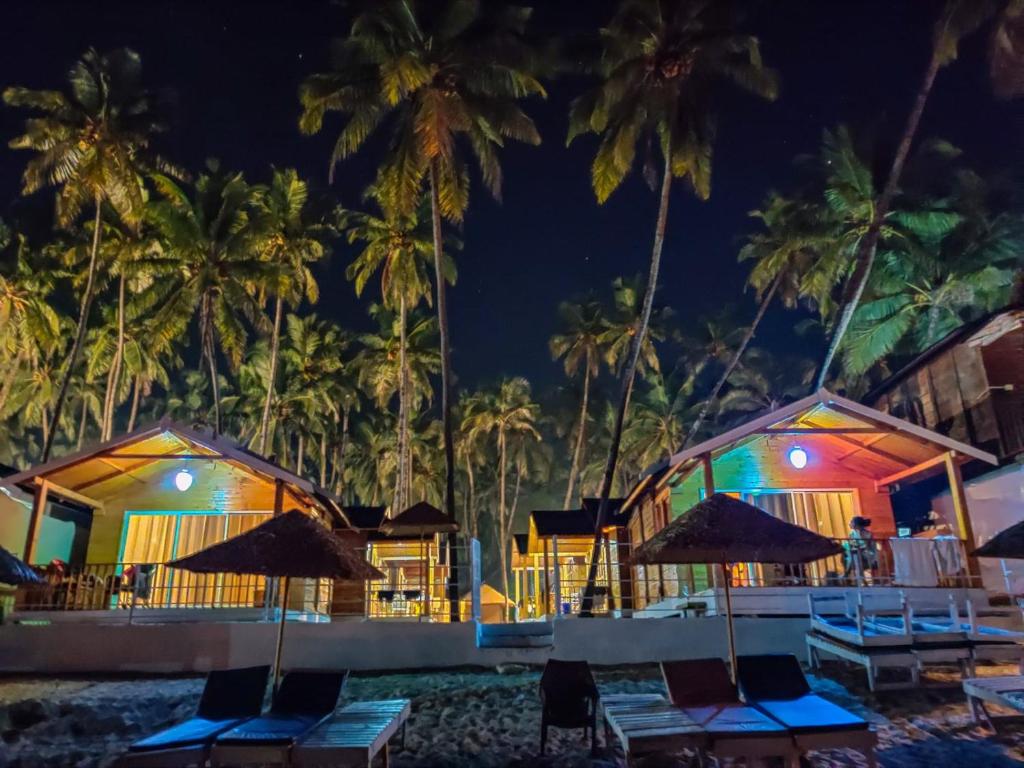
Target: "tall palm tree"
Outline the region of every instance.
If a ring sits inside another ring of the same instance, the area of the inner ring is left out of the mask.
[[[884,223],[899,187],[904,168],[922,116],[939,70],[956,60],[960,41],[981,26],[993,13],[995,4],[986,0],[946,0],[932,28],[931,50],[927,65],[890,166],[885,184],[878,196],[872,200],[872,210],[867,229],[856,250],[853,262],[853,270],[845,285],[839,315],[817,377],[816,388],[823,387],[834,359],[840,347],[869,281]]]
[[[399,463],[393,508],[397,511],[406,509],[411,503],[409,492],[411,486],[408,430],[411,415],[408,401],[409,375],[407,357],[408,336],[407,323],[408,314],[424,299],[431,305],[431,282],[429,272],[433,250],[429,220],[421,209],[408,216],[382,207],[381,213],[348,212],[345,221],[349,243],[362,243],[364,247],[347,269],[346,276],[353,281],[357,296],[361,295],[367,283],[380,270],[383,307],[397,312],[399,333],[398,396],[398,456]],[[447,282],[454,282],[454,262],[446,256],[445,262]],[[367,197],[376,198],[380,206],[379,195],[372,193]]]
[[[213,163],[210,172],[198,178],[192,199],[170,178],[160,175],[153,176],[161,198],[150,205],[147,216],[161,240],[165,253],[161,258],[150,260],[149,266],[164,277],[155,281],[150,290],[155,292],[154,328],[168,341],[181,337],[189,323],[195,318],[203,363],[207,368],[215,432],[222,432],[222,408],[217,353],[219,348],[234,369],[241,363],[247,335],[243,317],[259,329],[267,325],[259,298],[261,288],[274,274],[273,267],[256,250],[261,237],[254,224],[252,213],[260,192],[247,184],[240,173],[221,173]]]
[[[579,417],[576,430],[563,509],[569,509],[573,501],[575,488],[582,463],[589,403],[591,381],[599,375],[604,349],[602,338],[607,329],[607,323],[601,303],[592,297],[581,303],[563,302],[558,309],[564,330],[549,339],[549,346],[553,359],[562,359],[567,377],[574,378],[582,372],[582,391]]]
[[[274,304],[269,357],[270,366],[257,443],[259,453],[264,454],[273,440],[270,423],[271,407],[277,384],[282,318],[285,305],[295,308],[305,300],[315,304],[319,295],[319,286],[309,266],[325,257],[326,244],[336,231],[332,223],[322,218],[315,218],[308,203],[308,187],[294,169],[274,169],[269,186],[257,195],[257,228],[263,239],[259,247],[267,261],[276,266],[278,271],[269,282]]]
[[[484,184],[497,199],[500,195],[502,175],[497,152],[507,138],[536,145],[541,140],[535,126],[516,102],[533,95],[546,95],[536,76],[537,59],[524,37],[532,9],[470,0],[448,0],[442,3],[423,0],[374,0],[354,19],[349,36],[337,45],[333,72],[308,77],[299,92],[303,110],[299,128],[305,133],[319,132],[326,111],[338,111],[349,117],[335,144],[329,168],[357,151],[384,121],[390,123],[392,131],[389,153],[380,169],[377,185],[387,206],[408,214],[418,206],[425,185],[429,188],[431,202],[436,300],[441,356],[443,442],[446,467],[444,505],[446,513],[455,520],[455,465],[452,415],[453,381],[443,259],[442,217],[459,222],[469,203],[469,176],[462,146],[466,144],[478,163]]]
[[[574,100],[570,110],[569,142],[585,131],[602,136],[591,170],[594,191],[599,202],[606,201],[634,166],[637,144],[652,148],[645,176],[653,178],[653,149],[656,144],[661,153],[662,177],[649,272],[642,307],[621,381],[618,409],[602,485],[592,554],[582,608],[584,616],[590,613],[604,526],[628,401],[649,322],[657,285],[673,178],[688,178],[699,198],[709,197],[714,111],[709,98],[720,81],[731,82],[764,98],[774,98],[777,88],[775,75],[762,64],[757,38],[737,32],[735,11],[731,3],[694,0],[624,0],[602,35],[602,54],[597,68],[601,81],[596,88]]]
[[[155,167],[170,168],[150,151],[152,136],[165,130],[156,96],[143,88],[141,59],[135,51],[123,48],[101,54],[91,48],[69,69],[65,91],[8,87],[2,94],[7,105],[28,108],[40,115],[26,121],[25,133],[9,142],[12,148],[34,150],[37,154],[25,167],[22,193],[28,195],[46,186],[57,186],[56,219],[61,228],[72,225],[86,206],[93,206],[93,230],[87,278],[80,297],[78,320],[53,408],[41,460],[46,461],[49,457],[69,387],[85,336],[96,277],[103,205],[107,203],[124,223],[133,227],[141,221],[144,204],[141,174]]]
[[[529,382],[525,378],[517,377],[503,380],[496,390],[468,404],[461,429],[475,436],[493,437],[498,459],[498,499],[496,527],[502,576],[503,594],[508,595],[508,554],[513,522],[512,508],[507,502],[510,441],[525,437],[539,442],[541,437],[536,425],[540,416],[539,406],[533,401]]]

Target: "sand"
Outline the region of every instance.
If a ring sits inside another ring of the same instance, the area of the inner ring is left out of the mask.
[[[552,731],[547,758],[538,757],[539,709],[536,693],[539,669],[513,668],[502,670],[473,670],[352,676],[346,689],[345,700],[410,697],[414,705],[405,748],[392,751],[392,766],[602,766],[614,763],[599,734],[601,753],[592,759],[578,732]],[[203,684],[196,678],[148,679],[0,679],[0,767],[75,766],[80,768],[111,765],[127,744],[136,738],[189,716]],[[999,737],[972,723],[961,692],[956,689],[936,690],[926,689],[869,696],[859,676],[834,668],[828,671],[839,679],[812,679],[817,692],[871,720],[879,728],[879,763],[890,768],[952,768],[1020,766],[1024,755],[1024,726]],[[663,692],[656,666],[596,671],[601,692]],[[816,766],[862,766],[867,764],[857,752],[814,753],[811,763]],[[642,761],[647,766],[685,765],[685,759],[669,757]],[[1010,669],[987,668],[985,674],[1012,673]]]

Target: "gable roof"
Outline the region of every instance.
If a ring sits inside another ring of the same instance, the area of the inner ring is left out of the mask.
[[[803,435],[845,447],[846,464],[851,470],[880,477],[925,461],[947,451],[954,451],[963,456],[996,465],[998,460],[992,454],[857,402],[822,389],[809,396],[754,418],[713,438],[674,454],[668,461],[648,470],[627,501],[636,497],[636,489],[662,485],[670,480],[684,464],[696,462],[704,456],[729,451],[750,440],[775,435]]]
[[[236,469],[267,481],[280,481],[298,503],[321,510],[336,520],[348,524],[340,505],[332,495],[310,481],[238,445],[225,437],[200,429],[185,426],[166,418],[109,440],[57,458],[5,477],[0,484],[7,487],[25,487],[44,479],[50,483],[52,495],[96,507],[103,505],[93,497],[97,495],[112,495],[137,473],[141,473],[162,462],[181,462],[193,460],[223,461]]]
[[[600,500],[596,498],[585,498],[581,508],[566,510],[535,510],[529,514],[538,537],[563,536],[593,536]],[[607,526],[624,525],[619,519],[623,498],[609,499],[609,512]]]

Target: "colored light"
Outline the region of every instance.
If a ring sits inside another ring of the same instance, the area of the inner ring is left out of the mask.
[[[788,451],[788,459],[791,465],[798,470],[806,467],[808,460],[808,454],[804,449],[798,446],[795,446]]]
[[[190,472],[185,469],[181,469],[176,474],[174,478],[174,482],[177,489],[182,492],[189,490],[193,483],[194,478]]]

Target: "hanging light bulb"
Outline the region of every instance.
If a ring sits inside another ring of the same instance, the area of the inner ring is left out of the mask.
[[[177,489],[182,492],[189,490],[193,483],[194,479],[193,475],[186,469],[181,469],[174,475],[174,483]]]
[[[806,467],[808,460],[808,454],[804,449],[798,446],[793,446],[788,452],[787,456],[790,463],[793,467],[799,470]]]

